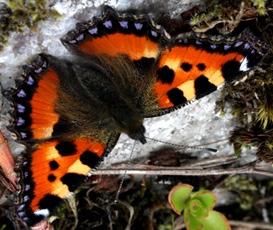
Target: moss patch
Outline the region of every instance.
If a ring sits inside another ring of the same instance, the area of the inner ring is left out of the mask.
[[[44,20],[48,18],[55,18],[59,16],[58,12],[49,8],[48,1],[44,0],[8,0],[6,4],[0,2],[0,51],[8,39],[10,32],[21,32],[26,27],[33,29],[36,27],[38,22]]]
[[[255,18],[260,15],[264,15],[266,12],[265,4],[265,0],[243,0],[245,1],[237,0],[215,0],[211,1],[207,0],[205,2],[206,7],[204,10],[192,17],[190,24],[192,25],[195,32],[205,32],[215,27],[221,34],[226,34],[232,32],[238,26],[241,21],[247,21]]]

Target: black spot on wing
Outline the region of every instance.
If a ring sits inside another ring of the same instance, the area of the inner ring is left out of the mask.
[[[83,152],[80,157],[80,159],[81,163],[90,167],[91,168],[95,168],[97,166],[101,159],[97,154],[87,150],[88,151]]]
[[[206,67],[207,66],[203,63],[200,63],[196,65],[197,67],[200,71],[204,71]]]
[[[66,120],[61,117],[62,118],[59,118],[58,122],[54,125],[53,130],[52,136],[59,136],[66,132],[68,132],[70,129],[71,125],[69,125],[69,124]]]
[[[166,65],[164,66],[163,67],[158,69],[157,72],[157,79],[163,83],[164,84],[171,84],[173,82],[175,74],[174,71],[167,66]]]
[[[216,90],[217,88],[216,86],[208,81],[208,78],[203,75],[201,75],[195,80],[194,84],[196,97],[198,99]]]
[[[141,59],[137,60],[134,61],[134,63],[138,70],[142,72],[143,73],[145,73],[150,70],[153,66],[155,62],[155,59],[153,58],[142,57]]]
[[[39,204],[39,208],[42,209],[47,209],[51,212],[64,201],[59,197],[51,194],[49,194],[47,195],[40,200]]]
[[[55,170],[59,168],[59,165],[57,161],[53,160],[49,162],[49,166],[51,170]]]
[[[63,184],[67,185],[70,192],[74,192],[79,186],[79,185],[83,183],[86,177],[86,176],[80,174],[74,173],[68,173],[64,175],[61,179],[61,180],[63,183]]]
[[[229,82],[233,80],[239,75],[241,71],[240,70],[240,65],[241,65],[239,61],[234,60],[230,60],[223,64],[221,69],[222,73],[223,76],[226,81]]]
[[[58,151],[61,156],[68,156],[72,155],[76,153],[76,147],[74,143],[72,142],[66,141],[62,141],[64,142],[61,142],[54,147],[58,150]]]
[[[54,182],[56,180],[56,176],[52,174],[49,174],[48,177],[48,181],[50,182]]]
[[[192,68],[192,64],[185,62],[183,62],[180,67],[186,72],[189,72]]]
[[[177,88],[174,88],[170,90],[167,93],[167,95],[169,99],[175,106],[179,105],[184,104],[188,101],[187,100],[184,96],[183,91],[181,91],[181,90]]]

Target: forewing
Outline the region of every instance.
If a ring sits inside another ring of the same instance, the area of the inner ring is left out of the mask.
[[[62,39],[63,43],[68,49],[78,53],[90,55],[97,55],[104,54],[112,56],[123,55],[127,55],[132,61],[136,62],[139,66],[144,68],[148,64],[154,64],[161,51],[162,46],[166,44],[169,39],[169,36],[161,26],[157,25],[148,17],[143,15],[137,16],[129,14],[119,14],[111,9],[107,8],[101,18],[94,18],[89,22],[79,24],[76,30],[71,31]]]
[[[171,111],[176,108],[184,105],[194,100],[209,94],[214,91],[225,82],[231,82],[239,79],[239,77],[256,65],[261,58],[261,55],[252,47],[246,42],[240,41],[236,41],[232,43],[215,43],[194,39],[179,39],[174,42],[174,45],[163,51],[159,59],[155,72],[156,84],[155,82],[154,90],[158,104],[161,110],[165,112]]]

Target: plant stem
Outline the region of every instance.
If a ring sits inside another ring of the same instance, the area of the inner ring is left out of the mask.
[[[117,166],[111,169],[103,168],[91,172],[92,175],[122,175],[126,170],[128,175],[155,175],[160,176],[158,175],[187,176],[199,176],[220,175],[243,174],[248,174],[261,175],[271,177],[273,177],[273,171],[268,171],[255,168],[256,167],[252,165],[240,167],[224,169],[194,169],[179,167],[167,167],[147,165],[140,165],[134,164],[136,165],[125,165]]]
[[[251,230],[252,229],[269,230],[273,230],[273,225],[271,224],[251,222],[247,222],[241,221],[230,220],[229,222],[231,226],[241,227],[245,229]]]

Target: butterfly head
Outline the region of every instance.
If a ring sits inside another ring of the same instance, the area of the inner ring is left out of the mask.
[[[135,140],[137,140],[141,142],[143,144],[145,144],[147,142],[144,133],[145,135],[145,127],[142,125],[137,128],[138,129],[132,130],[129,134],[128,132],[129,137]]]
[[[135,140],[139,141],[143,144],[147,143],[146,142],[145,135],[145,128],[143,124],[143,118],[140,114],[142,113],[138,113],[128,106],[129,107],[123,108],[123,113],[121,108],[115,112],[117,113],[113,114],[114,119],[119,131],[125,133],[131,138]]]

